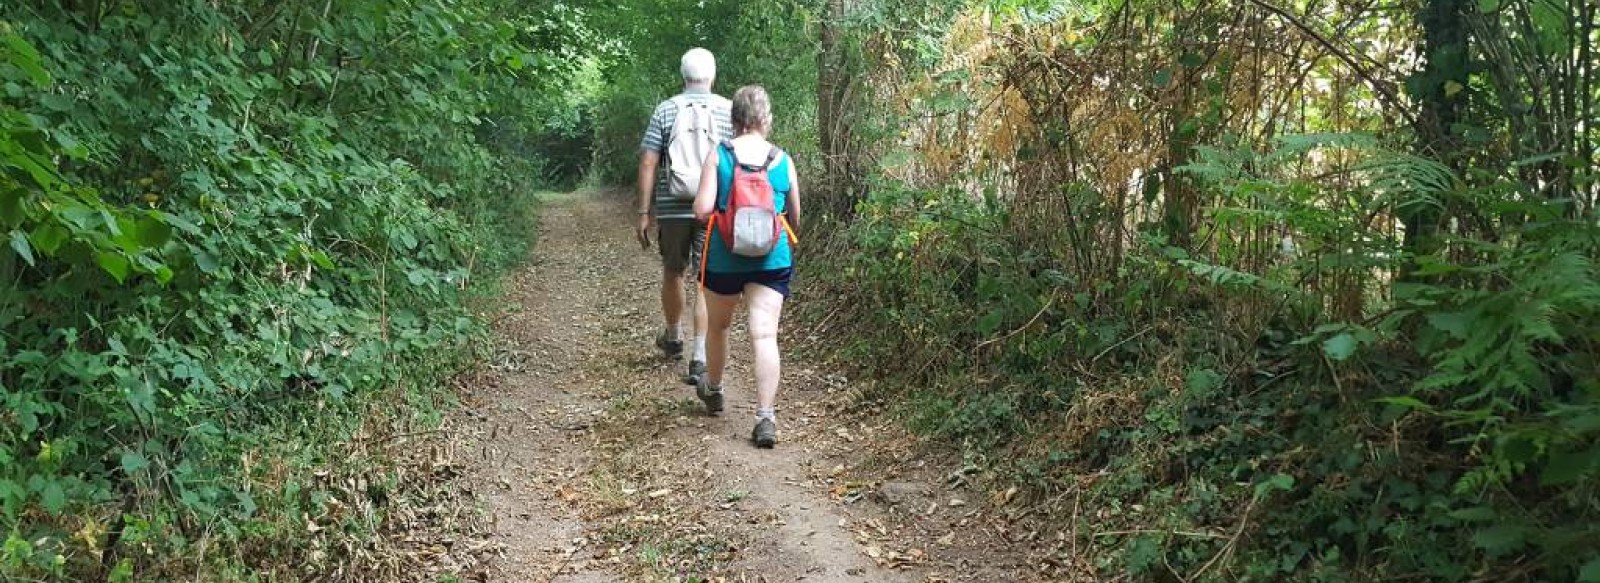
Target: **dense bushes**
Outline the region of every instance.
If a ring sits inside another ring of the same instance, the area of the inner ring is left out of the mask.
[[[1429,263],[1454,275],[1446,282],[1406,286],[1369,326],[1319,318],[1319,303],[1293,284],[1331,253],[1311,247],[1266,277],[1181,259],[1187,253],[1150,238],[1130,252],[1120,281],[1083,281],[1071,273],[1068,245],[1013,236],[1015,216],[1003,207],[976,205],[962,193],[918,193],[915,205],[901,193],[882,193],[862,206],[851,258],[834,266],[849,280],[827,290],[848,298],[860,323],[852,351],[868,369],[912,381],[899,409],[914,429],[995,461],[988,467],[1037,487],[1041,496],[1098,473],[1078,504],[1107,510],[1094,526],[1097,530],[1154,529],[1155,533],[1128,537],[1109,569],[1146,573],[1197,573],[1223,550],[1236,525],[1247,534],[1230,552],[1240,558],[1219,578],[1358,581],[1409,575],[1452,581],[1513,568],[1503,561],[1539,557],[1520,577],[1533,580],[1573,580],[1594,553],[1595,389],[1594,330],[1600,329],[1594,225],[1554,219],[1518,236],[1523,243],[1490,251],[1485,264]]]
[[[1593,24],[1562,20],[1555,3],[1416,3],[1427,9],[1415,24],[1362,10],[1303,16],[1256,4],[1014,3],[1001,7],[928,2],[935,16],[920,22],[859,8],[852,31],[866,47],[926,47],[912,54],[867,52],[868,94],[851,108],[851,125],[895,129],[869,136],[879,170],[853,224],[840,226],[844,253],[808,270],[828,278],[828,287],[805,295],[830,299],[829,322],[855,322],[845,355],[871,375],[892,374],[868,396],[896,404],[912,428],[940,442],[961,444],[972,463],[1031,485],[1043,511],[1081,523],[1042,525],[1078,535],[1103,572],[1159,581],[1600,580],[1595,480],[1600,477],[1600,283],[1594,131],[1524,133],[1515,128],[1573,126],[1585,113],[1561,104],[1596,100]],[[1423,54],[1411,69],[1370,70],[1408,47]],[[1394,95],[1389,76],[1408,76],[1408,96]],[[1531,91],[1536,70],[1564,79]],[[1549,25],[1519,33],[1513,23],[1529,17]],[[1370,49],[1376,62],[1348,57]]]
[[[534,90],[550,90],[571,72],[566,63],[526,49],[538,40],[535,9],[511,2],[335,2],[311,6],[267,2],[19,2],[0,8],[0,124],[0,223],[8,241],[0,265],[0,526],[6,540],[0,555],[2,578],[103,575],[160,579],[169,569],[222,575],[234,564],[318,568],[292,559],[307,516],[324,515],[327,497],[309,477],[371,410],[427,409],[426,387],[455,368],[479,326],[463,304],[476,281],[518,260],[529,234],[525,208],[539,162],[484,145],[515,141],[522,128],[539,128],[545,112],[529,108]]]

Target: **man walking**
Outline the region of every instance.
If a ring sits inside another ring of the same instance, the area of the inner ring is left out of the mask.
[[[684,275],[694,263],[703,240],[703,226],[696,221],[692,206],[698,188],[704,161],[718,143],[732,138],[731,101],[711,92],[717,69],[714,56],[704,48],[693,48],[682,56],[680,69],[684,85],[683,92],[657,105],[642,139],[637,181],[639,219],[636,234],[641,245],[648,249],[651,226],[656,227],[663,268],[660,290],[664,327],[656,338],[656,346],[669,357],[678,358],[684,351],[680,322],[684,305]],[[704,298],[696,294],[693,321],[693,344],[686,382],[694,385],[705,372],[706,311]]]

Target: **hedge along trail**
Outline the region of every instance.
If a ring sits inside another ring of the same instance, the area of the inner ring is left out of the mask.
[[[436,380],[463,366],[482,327],[466,303],[481,286],[522,257],[529,240],[527,198],[545,172],[535,144],[565,104],[564,89],[580,75],[589,40],[573,9],[558,4],[479,0],[446,4],[428,2],[7,2],[0,15],[0,261],[0,579],[238,577],[259,572],[300,579],[323,567],[308,561],[304,515],[323,516],[328,493],[311,477],[373,410],[409,417],[431,410]]]

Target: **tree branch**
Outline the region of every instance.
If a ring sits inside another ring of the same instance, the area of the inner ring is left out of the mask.
[[[1384,102],[1401,115],[1414,127],[1418,125],[1419,121],[1415,114],[1390,88],[1380,81],[1365,67],[1322,35],[1294,15],[1263,0],[1248,0],[1253,4],[1268,12],[1277,16],[1310,38],[1348,66],[1374,90]]]

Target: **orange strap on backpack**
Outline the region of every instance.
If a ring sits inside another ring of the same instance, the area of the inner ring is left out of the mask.
[[[697,281],[702,291],[705,285],[704,281],[706,270],[707,257],[709,254],[712,232],[715,227],[717,214],[712,212],[709,217],[701,250],[701,260],[699,274]]]

